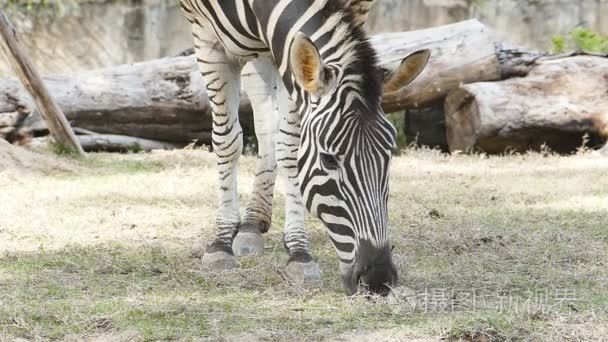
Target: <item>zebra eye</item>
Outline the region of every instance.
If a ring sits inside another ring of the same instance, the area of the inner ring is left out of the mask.
[[[321,162],[324,168],[331,170],[334,170],[338,168],[338,161],[335,156],[329,155],[331,154],[321,153],[320,156]]]

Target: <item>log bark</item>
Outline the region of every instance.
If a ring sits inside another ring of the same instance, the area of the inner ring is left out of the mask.
[[[578,56],[558,59],[539,60],[526,77],[491,83],[486,82],[464,85],[450,94],[446,100],[445,110],[448,142],[451,151],[468,151],[477,149],[490,153],[500,153],[507,150],[522,151],[533,149],[539,150],[543,145],[557,152],[564,153],[574,152],[586,139],[591,147],[602,147],[608,137],[608,65],[608,59],[594,56]]]
[[[203,82],[193,56],[168,58],[77,74],[46,77],[45,81],[52,95],[63,109],[73,126],[87,129],[104,134],[116,134],[181,144],[187,144],[194,140],[209,144],[211,133],[211,118],[208,100]],[[383,105],[386,112],[393,112],[410,108],[423,108],[443,100],[448,92],[466,83],[499,80],[517,70],[518,74],[524,73],[530,62],[540,55],[533,53],[508,49],[496,44],[494,33],[476,20],[473,20],[426,30],[375,35],[370,39],[378,53],[381,66],[388,71],[394,70],[406,56],[417,50],[428,48],[432,50],[432,55],[426,70],[408,87],[400,92],[384,98]],[[29,114],[20,127],[12,127],[15,140],[45,128],[38,122],[29,97],[15,80],[0,79],[0,116],[21,111]],[[247,136],[253,132],[251,109],[247,99],[243,93],[241,104],[241,123]]]
[[[78,138],[84,150],[88,152],[98,151],[113,152],[144,151],[148,152],[154,150],[169,150],[178,148],[182,146],[176,144],[146,139],[119,135],[105,134],[97,134],[95,135],[80,135]]]
[[[496,81],[511,77],[525,75],[536,60],[546,54],[512,47],[498,41],[493,31],[476,20],[462,22],[430,29],[400,33],[381,34],[371,38],[383,66],[392,71],[400,63],[403,57],[414,51],[421,49],[430,49],[432,53],[427,67],[413,84],[399,92],[383,98],[383,107],[387,113],[405,109],[423,108],[443,100],[449,92],[464,84],[486,81]]]
[[[50,95],[45,85],[28,57],[20,47],[15,33],[7,18],[2,10],[0,10],[0,34],[4,40],[0,44],[1,48],[8,59],[25,87],[34,99],[37,107],[41,113],[52,136],[59,143],[73,150],[84,156],[84,152],[63,113],[59,107]],[[18,118],[19,112],[18,109],[14,113]]]
[[[74,127],[87,129],[102,134],[111,134],[131,136],[185,145],[195,140],[209,144],[211,137],[211,120],[209,104],[204,85],[193,56],[162,59],[75,74],[44,77],[44,81]],[[19,110],[27,116],[20,126],[12,126],[15,141],[22,137],[42,135],[46,128],[27,93],[16,79],[0,79],[0,118],[9,116],[14,117]],[[253,125],[250,106],[246,96],[242,96],[241,123],[245,131],[252,130]],[[3,126],[8,130],[11,126]]]

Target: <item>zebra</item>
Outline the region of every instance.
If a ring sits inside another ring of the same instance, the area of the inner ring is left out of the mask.
[[[339,268],[346,293],[353,294],[362,289],[385,294],[398,277],[389,243],[387,204],[389,195],[388,180],[389,165],[395,145],[396,130],[385,117],[380,105],[383,90],[398,91],[417,77],[428,61],[429,52],[425,50],[413,53],[392,73],[383,72],[377,65],[376,55],[362,27],[373,0],[180,0],[180,5],[192,28],[196,58],[205,83],[213,115],[212,147],[216,158],[219,181],[219,194],[215,237],[208,245],[202,259],[203,266],[212,269],[229,269],[237,267],[236,258],[264,252],[264,235],[271,226],[274,187],[278,168],[285,180],[285,221],[283,241],[289,257],[285,272],[290,282],[301,284],[321,282],[321,271],[311,254],[309,239],[304,226],[306,210],[322,221],[338,256]],[[254,126],[258,142],[258,152],[253,190],[241,221],[237,185],[237,162],[243,150],[243,138],[238,116],[241,81],[254,110]]]

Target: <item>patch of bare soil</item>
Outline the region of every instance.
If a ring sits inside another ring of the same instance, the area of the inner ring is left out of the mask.
[[[420,336],[420,335],[413,332],[406,328],[398,329],[382,330],[369,332],[356,332],[344,334],[338,337],[329,339],[330,341],[341,342],[353,341],[372,342],[399,342],[403,341],[416,342],[433,342],[442,341],[441,337]]]
[[[59,171],[68,171],[74,169],[66,162],[49,156],[34,152],[9,144],[6,140],[0,139],[0,172],[11,170],[19,172],[24,171],[46,172]]]

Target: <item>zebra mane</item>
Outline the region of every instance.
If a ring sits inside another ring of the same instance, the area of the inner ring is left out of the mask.
[[[345,62],[344,68],[349,70],[350,74],[360,76],[359,87],[361,99],[370,110],[366,114],[374,115],[378,113],[377,109],[380,105],[382,94],[383,82],[378,64],[377,54],[369,40],[369,36],[357,22],[352,8],[345,6],[341,1],[328,1],[326,7],[327,12],[336,15],[341,15],[341,21],[344,26],[342,41],[344,52],[349,57],[341,59]]]

